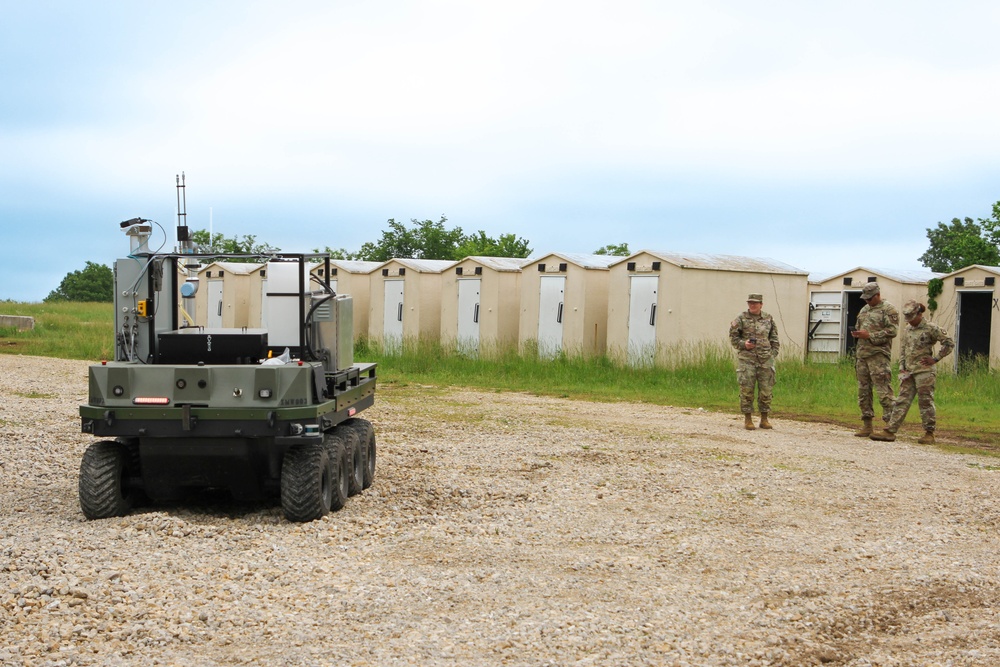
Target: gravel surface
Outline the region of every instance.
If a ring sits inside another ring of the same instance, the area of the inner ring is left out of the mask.
[[[86,399],[87,363],[0,355],[0,663],[7,665],[1000,665],[1000,548],[1000,473],[996,459],[948,453],[915,444],[915,430],[897,443],[872,443],[843,428],[774,419],[775,430],[746,432],[735,415],[633,404],[609,405],[518,394],[415,387],[381,388],[376,407],[364,414],[375,423],[380,453],[375,484],[343,510],[311,524],[288,524],[276,504],[247,505],[208,496],[184,505],[142,507],[128,517],[87,522],[79,509],[76,485],[80,458],[91,438],[80,433],[76,407]]]

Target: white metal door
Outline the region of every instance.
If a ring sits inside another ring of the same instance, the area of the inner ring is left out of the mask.
[[[630,276],[630,296],[628,330],[628,364],[635,366],[648,366],[654,364],[656,351],[656,332],[658,276]]]
[[[538,349],[539,355],[545,358],[550,358],[559,354],[563,346],[563,335],[565,276],[541,276],[540,281],[540,292],[538,334]]]
[[[399,349],[403,340],[404,292],[404,280],[384,280],[384,308],[383,341],[387,348]]]
[[[207,292],[207,305],[208,309],[207,316],[207,326],[211,328],[222,327],[223,299],[223,280],[209,280]]]
[[[843,312],[843,292],[839,291],[821,292],[811,292],[808,331],[808,340],[807,345],[809,356],[812,360],[836,362],[843,350],[844,331]]]
[[[461,352],[474,355],[478,353],[480,340],[480,301],[481,279],[460,279],[458,283],[458,306],[457,345]]]

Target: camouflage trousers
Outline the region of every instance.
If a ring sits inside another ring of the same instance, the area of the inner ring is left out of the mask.
[[[769,413],[771,408],[772,392],[776,380],[776,376],[773,359],[763,363],[740,359],[737,363],[737,377],[740,389],[740,408],[742,413],[751,414],[753,410],[755,387],[757,391],[757,405],[760,413]]]
[[[863,418],[873,418],[875,414],[873,408],[873,389],[877,395],[883,411],[883,420],[888,422],[892,414],[895,397],[892,387],[892,373],[890,360],[882,355],[878,355],[873,357],[856,359],[856,374],[858,385],[858,404]]]
[[[934,391],[936,379],[936,373],[931,371],[914,374],[907,376],[901,374],[900,391],[894,405],[891,418],[887,426],[887,431],[896,432],[905,419],[913,401],[916,396],[923,427],[925,431],[934,431],[936,426],[936,409],[934,401]]]

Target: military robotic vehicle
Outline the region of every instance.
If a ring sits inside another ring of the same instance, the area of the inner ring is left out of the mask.
[[[353,300],[330,289],[330,262],[328,254],[273,253],[261,256],[202,254],[188,241],[187,226],[178,224],[178,252],[149,252],[150,221],[138,218],[121,223],[131,241],[131,253],[114,263],[115,307],[115,358],[89,367],[89,401],[79,409],[83,432],[102,439],[88,446],[80,466],[79,500],[88,520],[125,515],[139,501],[178,501],[195,489],[226,489],[238,500],[256,501],[279,497],[284,514],[290,521],[309,522],[343,506],[349,497],[371,486],[375,472],[376,442],[372,424],[357,415],[375,403],[376,364],[353,363]],[[260,261],[267,281],[261,297],[265,322],[258,328],[225,328],[197,325],[191,315],[198,290],[195,269],[202,262],[220,259]],[[323,280],[312,277],[310,268],[324,263]]]

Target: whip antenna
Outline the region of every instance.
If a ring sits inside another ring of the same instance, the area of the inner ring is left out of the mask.
[[[189,229],[187,225],[186,214],[186,188],[184,171],[176,177],[177,189],[178,224],[177,229],[177,238],[179,246],[180,253],[193,253],[193,247],[189,237]]]

